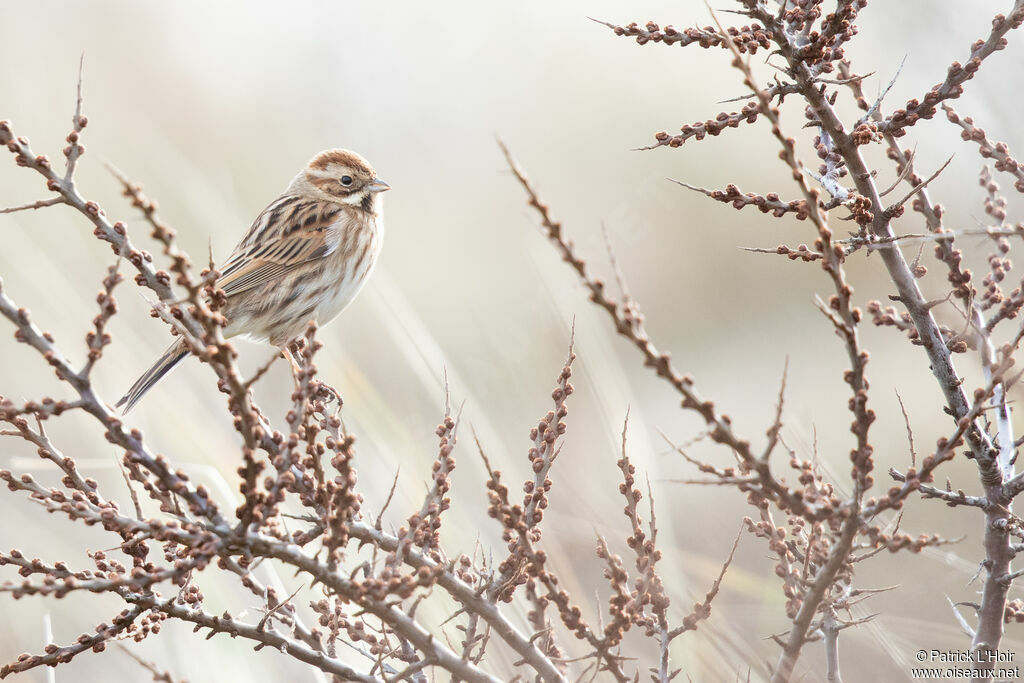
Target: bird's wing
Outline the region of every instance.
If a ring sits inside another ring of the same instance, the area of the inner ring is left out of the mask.
[[[229,297],[279,277],[301,264],[326,257],[336,250],[342,239],[344,211],[339,205],[325,202],[296,203],[282,212],[274,210],[274,203],[257,218],[247,235],[222,267],[217,285]]]

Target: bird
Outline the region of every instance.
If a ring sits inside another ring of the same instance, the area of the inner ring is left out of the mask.
[[[293,179],[286,190],[261,212],[220,269],[215,285],[227,297],[222,311],[227,320],[224,330],[225,338],[243,335],[279,347],[287,357],[287,346],[304,332],[311,319],[322,325],[335,318],[359,293],[373,270],[381,250],[383,234],[382,193],[391,186],[377,177],[375,169],[359,154],[342,148],[319,152]],[[140,377],[116,404],[126,415],[138,401],[190,353],[185,343],[179,339]]]

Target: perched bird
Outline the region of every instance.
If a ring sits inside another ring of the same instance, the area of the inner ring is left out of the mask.
[[[221,269],[216,285],[227,297],[223,312],[229,322],[224,331],[226,338],[243,334],[286,350],[288,344],[304,332],[310,319],[323,324],[335,318],[357,295],[374,267],[381,248],[383,228],[381,192],[390,189],[363,157],[348,150],[336,149],[318,153],[292,181],[286,191],[261,212]],[[176,341],[116,404],[127,412],[189,353],[184,341]]]

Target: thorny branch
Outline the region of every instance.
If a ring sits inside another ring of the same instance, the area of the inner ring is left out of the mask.
[[[556,531],[543,526],[546,509],[557,502],[555,478],[565,441],[573,350],[556,380],[551,408],[531,431],[523,500],[514,504],[500,471],[487,464],[488,513],[500,522],[507,553],[495,563],[483,553],[449,555],[441,531],[450,505],[458,422],[446,402],[427,494],[394,534],[364,518],[356,473],[355,437],[344,428],[337,392],[317,378],[315,324],[303,336],[290,413],[279,425],[261,411],[251,392],[270,363],[246,380],[237,371],[235,350],[224,340],[214,266],[197,275],[140,185],[114,171],[161,251],[155,257],[132,242],[126,221],[111,222],[102,208],[80,192],[76,180],[86,125],[80,78],[62,174],[1,120],[0,139],[19,165],[39,173],[52,196],[0,210],[0,215],[66,205],[85,219],[118,256],[102,283],[81,369],[16,300],[19,283],[0,284],[0,314],[14,327],[17,340],[37,352],[71,393],[70,398],[41,397],[20,404],[0,396],[0,434],[30,443],[60,480],[47,487],[28,474],[0,471],[12,495],[24,495],[56,518],[101,528],[113,536],[112,550],[87,553],[91,567],[30,557],[18,550],[0,554],[0,566],[16,567],[23,580],[0,585],[10,595],[55,599],[76,591],[102,592],[119,598],[127,609],[68,646],[48,645],[42,655],[24,655],[0,670],[0,676],[64,662],[116,639],[150,637],[167,618],[190,622],[211,636],[220,632],[284,654],[340,678],[359,681],[428,680],[442,672],[454,680],[501,681],[486,650],[499,647],[515,653],[517,677],[557,682],[598,674],[620,682],[638,678],[624,635],[634,627],[646,638],[652,681],[667,682],[682,672],[671,665],[671,642],[708,617],[732,553],[703,601],[685,615],[675,615],[665,589],[652,492],[647,525],[623,427],[619,468],[631,563],[612,552],[615,542],[599,536],[595,548],[608,585],[607,618],[594,625],[558,577],[543,546]],[[856,36],[865,0],[839,0],[830,13],[819,0],[797,3],[738,0],[749,25],[677,29],[670,25],[597,22],[636,42],[727,49],[749,93],[742,107],[682,126],[678,135],[659,131],[650,149],[700,142],[742,125],[769,126],[792,185],[788,192],[753,193],[674,181],[738,210],[750,206],[779,220],[792,216],[814,227],[813,244],[762,250],[821,267],[833,293],[818,305],[846,352],[852,440],[848,481],[829,481],[816,459],[798,456],[783,437],[785,380],[763,449],[756,449],[649,338],[639,304],[624,290],[614,297],[594,275],[503,144],[503,151],[551,243],[622,336],[705,424],[706,436],[730,455],[729,467],[705,462],[675,447],[711,484],[739,489],[753,510],[743,527],[768,545],[786,600],[787,630],[771,637],[781,648],[772,680],[793,680],[804,644],[823,641],[828,680],[840,680],[840,632],[867,619],[841,619],[839,614],[881,589],[854,588],[854,567],[884,550],[917,550],[949,542],[937,534],[909,535],[887,517],[917,494],[984,515],[984,583],[972,626],[961,612],[955,614],[977,653],[999,649],[1004,623],[1024,620],[1021,601],[1008,602],[1009,585],[1024,573],[1010,568],[1024,531],[1011,503],[1024,489],[1024,473],[1015,473],[1017,446],[1008,391],[1021,377],[1013,368],[1024,325],[1009,333],[1001,322],[1021,316],[1024,283],[1006,288],[1013,238],[1024,237],[1024,228],[1008,221],[1007,203],[988,168],[981,175],[987,227],[950,231],[929,185],[945,167],[923,179],[898,139],[941,107],[963,137],[1023,192],[1024,174],[1008,148],[950,106],[990,56],[1007,46],[1007,33],[1024,23],[1024,0],[992,19],[989,34],[971,45],[966,64],[952,63],[940,83],[886,115],[883,104],[896,78],[870,103],[844,49]],[[215,374],[241,442],[238,474],[243,502],[233,512],[147,444],[97,395],[91,378],[113,349],[109,329],[123,268],[134,271],[134,282],[157,295],[153,310]],[[910,468],[887,468],[895,486],[873,495],[872,411],[859,328],[863,316],[844,266],[848,258],[878,252],[895,291],[890,306],[867,302],[872,323],[895,327],[923,352],[954,423],[931,451],[919,459],[906,409],[901,410],[910,443]],[[119,451],[133,495],[130,516],[79,469],[73,450],[54,442],[45,424],[79,412]],[[256,622],[207,611],[199,583],[203,571],[225,571],[266,604]],[[805,166],[796,140],[784,135],[781,107],[786,97],[801,100],[819,167]],[[944,299],[926,300],[918,283],[929,272],[919,256],[908,263],[903,246],[931,243],[950,292]],[[976,463],[981,491],[934,482],[939,469],[962,451]],[[304,585],[285,599],[251,576],[257,563],[294,571]],[[981,234],[992,247],[980,285],[957,245],[957,237]],[[972,390],[953,362],[953,353],[975,352],[983,383]],[[445,600],[455,611],[439,628],[420,617],[420,603]],[[747,57],[768,52],[775,79],[761,85]],[[873,168],[862,148],[882,143],[895,169]],[[851,93],[863,116],[846,123],[837,104],[840,93]],[[896,232],[907,205],[924,220],[922,232]],[[850,237],[836,238],[834,211],[856,227]],[[160,506],[158,516],[146,518],[135,490]],[[523,620],[505,606],[518,600],[530,614]]]
[[[91,224],[97,238],[109,243],[118,258],[101,283],[98,312],[85,338],[87,361],[79,370],[64,349],[0,283],[0,314],[14,327],[16,339],[34,350],[72,393],[72,399],[43,397],[20,404],[0,395],[0,435],[29,442],[60,475],[59,485],[46,486],[29,474],[0,469],[0,478],[13,495],[24,495],[55,519],[97,527],[113,536],[110,550],[86,553],[89,564],[34,558],[17,549],[0,554],[0,565],[17,569],[23,580],[0,583],[0,591],[16,598],[58,599],[74,592],[104,593],[122,600],[126,611],[67,646],[48,645],[42,655],[24,655],[0,670],[0,677],[45,665],[56,666],[87,650],[102,651],[109,640],[152,637],[167,618],[192,623],[196,631],[248,640],[258,650],[276,651],[339,679],[372,682],[430,679],[442,671],[462,681],[506,681],[489,649],[509,650],[517,659],[517,676],[564,682],[588,669],[608,671],[619,681],[631,680],[630,657],[622,653],[621,634],[591,630],[549,568],[540,542],[556,458],[565,432],[572,351],[553,393],[554,407],[532,431],[528,458],[533,475],[522,505],[507,506],[520,524],[508,538],[511,553],[499,568],[482,553],[448,555],[440,529],[449,509],[458,420],[446,402],[428,495],[393,534],[364,517],[356,472],[355,437],[343,426],[339,393],[318,379],[314,359],[321,346],[313,322],[295,345],[298,359],[290,411],[277,425],[256,403],[252,390],[270,365],[266,363],[249,379],[239,375],[235,351],[225,340],[214,266],[197,274],[141,185],[111,167],[132,207],[139,210],[162,254],[154,256],[134,245],[127,221],[110,221],[98,203],[85,199],[76,182],[86,125],[80,85],[63,175],[56,174],[46,156],[34,152],[8,121],[0,122],[0,141],[14,156],[15,163],[39,173],[54,196],[13,210],[67,205]],[[239,436],[241,504],[233,511],[150,447],[97,393],[92,377],[117,350],[108,325],[119,310],[115,295],[125,267],[135,270],[134,282],[157,295],[151,313],[185,341],[193,355],[212,368]],[[82,474],[75,458],[81,443],[62,447],[52,440],[45,424],[75,411],[87,414],[104,439],[118,447],[131,498],[128,513],[92,479]],[[259,619],[242,619],[232,608],[218,615],[209,611],[200,583],[210,571],[222,571],[262,603]],[[285,598],[250,573],[258,565],[296,574],[299,589]],[[542,617],[546,604],[556,604],[566,632],[585,635],[582,651]],[[440,627],[421,617],[423,601],[457,607]],[[667,672],[669,638],[661,627],[646,634]],[[535,620],[521,620],[505,603],[520,601],[534,607],[543,632],[529,632]],[[630,609],[637,623],[654,623],[646,603]],[[660,581],[647,574],[640,595],[653,596]],[[644,544],[649,557],[658,556],[652,507],[651,539]],[[720,579],[694,619],[706,618]],[[147,517],[142,498],[156,502],[160,513]],[[466,634],[461,647],[454,645],[449,627]],[[658,623],[666,623],[667,601],[659,610]],[[495,471],[488,484],[501,490]]]
[[[895,79],[872,105],[864,99],[861,88],[865,77],[854,74],[842,46],[857,36],[856,18],[867,3],[862,0],[837,3],[835,11],[827,14],[820,2],[780,4],[741,0],[741,12],[757,22],[749,26],[678,30],[670,26],[603,23],[620,36],[634,37],[641,46],[654,42],[729,49],[757,106],[746,120],[767,119],[803,200],[781,201],[778,193],[743,193],[731,184],[723,192],[674,181],[738,209],[753,205],[779,219],[789,214],[812,220],[818,234],[814,245],[750,250],[784,255],[795,262],[818,263],[832,279],[835,293],[821,308],[845,343],[852,368],[844,378],[855,393],[850,403],[857,446],[851,451],[853,495],[834,509],[843,513],[829,522],[831,529],[815,529],[808,541],[835,534],[820,572],[786,584],[788,592],[814,584],[795,605],[794,626],[789,632],[773,680],[788,680],[827,590],[843,577],[858,535],[867,535],[872,545],[894,549],[910,543],[905,537],[885,534],[870,521],[883,510],[899,508],[911,492],[986,511],[986,580],[975,649],[996,649],[1001,635],[1008,571],[1008,530],[1014,526],[1008,504],[1023,486],[1021,476],[1012,472],[1016,448],[1006,398],[1007,374],[1021,335],[999,346],[991,336],[999,321],[1017,316],[1022,304],[1021,287],[1005,295],[1000,284],[1012,266],[1006,255],[1011,245],[1002,235],[1017,234],[1016,228],[1006,226],[1005,204],[993,182],[982,178],[988,193],[985,210],[997,223],[986,231],[996,242],[982,296],[977,297],[952,233],[941,226],[941,210],[928,199],[928,185],[942,170],[923,180],[912,169],[912,155],[903,152],[895,140],[921,119],[932,117],[941,103],[950,120],[963,128],[963,138],[977,143],[983,156],[996,159],[997,170],[1013,174],[1021,186],[1019,165],[1002,143],[993,143],[971,120],[959,117],[945,101],[958,97],[987,57],[1006,46],[1006,34],[1024,22],[1024,2],[1016,0],[1008,16],[996,15],[989,36],[973,44],[967,66],[953,63],[941,84],[886,117],[881,106]],[[936,451],[904,474],[890,470],[901,484],[882,498],[862,499],[872,484],[872,450],[867,433],[875,414],[866,408],[868,385],[863,372],[868,356],[859,346],[856,329],[863,313],[852,304],[852,291],[843,271],[843,261],[864,246],[880,252],[905,314],[870,303],[874,323],[897,326],[923,347],[956,428],[952,437],[939,440]],[[932,310],[945,301],[927,302],[916,281],[928,271],[916,260],[909,265],[898,244],[912,236],[898,236],[891,224],[911,199],[914,210],[925,214],[928,237],[935,240],[937,257],[948,267],[952,293],[962,304],[967,326],[961,333],[939,325]],[[771,486],[763,472],[719,467],[698,461],[682,453],[715,483],[764,493],[764,498],[750,497],[763,519],[751,528],[777,545],[782,573],[790,574],[793,559],[812,555],[782,541],[765,501],[804,518],[800,526],[828,521],[830,516],[807,515],[800,506],[786,505],[787,495]],[[591,290],[591,299],[611,314],[619,332],[631,337],[643,351],[647,342],[626,325],[618,302],[606,298],[600,281],[594,281],[520,171],[514,168],[553,243]],[[817,129],[814,151],[822,162],[816,173],[803,166],[796,154],[796,141],[783,135],[776,103],[795,95],[805,102],[808,125]],[[956,448],[966,442],[977,465],[985,496],[929,486],[936,468],[953,457]],[[860,148],[883,141],[897,166],[897,181],[911,185],[907,196],[886,208],[876,182],[877,172],[867,165]],[[978,348],[987,384],[969,396],[950,354]],[[772,50],[784,60],[774,85],[760,87],[745,57],[760,48]],[[835,105],[840,91],[832,86],[849,86],[865,116],[847,128]],[[848,240],[834,240],[827,211],[844,208],[860,230]],[[656,146],[678,147],[690,137],[703,138],[701,130],[689,125],[677,136],[658,132]],[[838,680],[837,645],[828,626],[830,676]],[[737,120],[724,113],[714,119],[721,128]],[[806,179],[813,178],[830,197],[826,202]],[[823,482],[811,467],[803,483]],[[832,607],[825,606],[825,620],[831,623]],[[989,411],[994,415],[994,435],[989,429]],[[671,381],[679,373],[658,371]],[[742,450],[738,452],[741,466],[748,461]],[[841,79],[825,78],[838,69]]]

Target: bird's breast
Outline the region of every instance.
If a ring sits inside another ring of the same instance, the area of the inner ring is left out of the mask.
[[[323,325],[338,315],[355,297],[365,284],[375,265],[382,246],[382,222],[379,214],[358,229],[351,229],[343,236],[338,248],[327,258],[331,262],[327,269],[335,279],[327,284],[317,311],[318,322]]]

